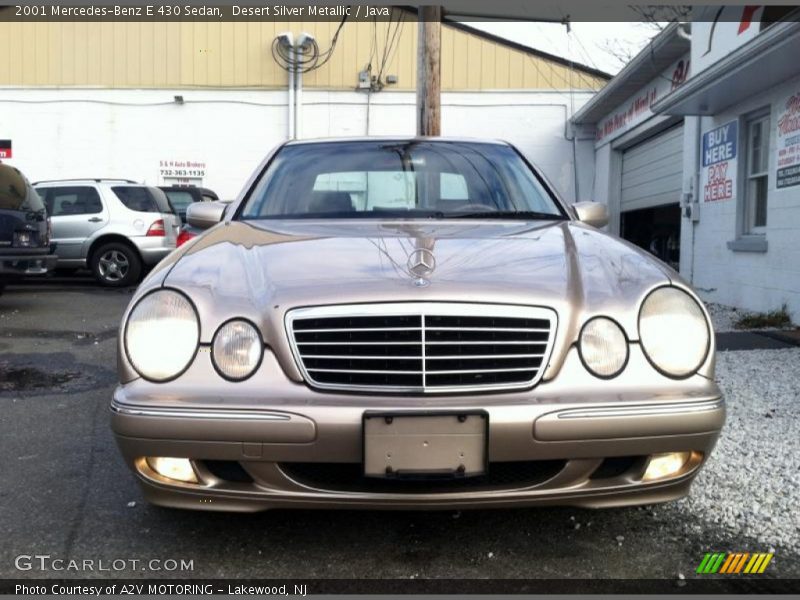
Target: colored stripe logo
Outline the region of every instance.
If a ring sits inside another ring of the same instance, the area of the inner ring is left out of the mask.
[[[774,555],[773,553],[752,553],[741,552],[737,553],[706,553],[700,564],[697,568],[696,573],[701,574],[713,574],[717,573],[724,574],[759,574],[764,572]]]

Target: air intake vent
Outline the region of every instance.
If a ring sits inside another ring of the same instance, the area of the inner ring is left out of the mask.
[[[477,492],[522,489],[536,486],[550,479],[563,470],[567,460],[544,460],[521,462],[497,462],[491,463],[487,474],[477,477],[460,478],[420,481],[397,479],[379,479],[364,477],[362,463],[281,463],[280,468],[288,477],[301,484],[317,489],[340,492],[391,493],[435,494],[463,491]]]
[[[320,307],[294,310],[287,314],[287,329],[294,354],[306,379],[312,386],[328,389],[406,393],[458,392],[522,388],[534,385],[538,380],[550,354],[556,321],[555,311],[542,308],[478,304],[428,303],[398,303]]]

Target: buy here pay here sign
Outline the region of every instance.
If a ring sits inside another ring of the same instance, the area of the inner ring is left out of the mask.
[[[701,190],[705,202],[728,200],[732,199],[736,193],[737,154],[738,136],[738,124],[735,120],[704,133],[702,139],[702,157]]]

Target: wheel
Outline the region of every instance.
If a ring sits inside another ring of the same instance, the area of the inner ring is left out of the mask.
[[[137,253],[129,246],[122,243],[112,242],[102,246],[93,253],[90,264],[91,269],[96,279],[103,285],[110,287],[123,287],[135,284],[139,279],[142,269],[142,262]]]

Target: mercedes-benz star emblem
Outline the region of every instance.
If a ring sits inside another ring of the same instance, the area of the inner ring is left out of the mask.
[[[418,248],[413,251],[409,257],[407,264],[409,272],[421,280],[429,276],[434,270],[436,266],[435,258],[432,252],[425,248]]]

